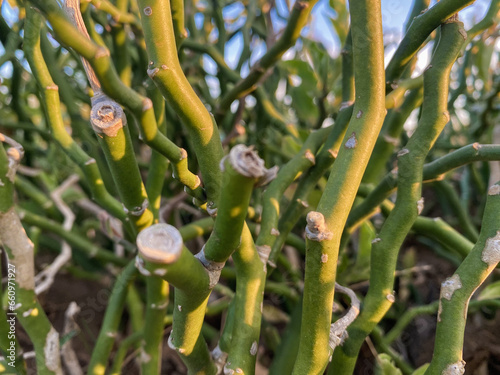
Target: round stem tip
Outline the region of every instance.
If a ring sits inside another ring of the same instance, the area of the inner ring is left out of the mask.
[[[91,114],[91,122],[92,126],[97,133],[103,133],[107,136],[111,137],[115,137],[120,129],[126,124],[126,118],[122,108],[115,102],[104,97],[104,100],[93,102]]]
[[[166,224],[155,224],[141,231],[137,237],[136,243],[141,257],[150,262],[154,263],[167,264],[173,263],[180,258],[183,247],[183,241],[180,232],[173,226]]]

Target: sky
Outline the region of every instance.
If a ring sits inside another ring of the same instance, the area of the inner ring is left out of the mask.
[[[329,0],[320,0],[313,10],[312,15],[313,19],[312,28],[305,31],[309,37],[321,42],[332,56],[337,56],[341,49],[329,18],[334,17],[335,13],[329,6]],[[405,0],[382,0],[382,18],[384,32],[397,40],[402,39],[404,23],[413,1]],[[475,21],[480,20],[484,15],[491,0],[479,0],[460,13],[460,18],[465,24],[467,30]],[[242,39],[241,35],[237,35],[227,46],[225,58],[229,66],[235,67],[241,49]],[[224,8],[224,17],[228,19],[235,18],[243,12],[244,8],[241,2],[236,2]],[[265,52],[265,44],[261,42],[253,45],[253,51],[250,63],[252,64],[260,58]],[[10,8],[7,1],[2,1],[2,14],[9,23],[16,19],[16,12]],[[9,77],[11,73],[10,62],[0,67],[0,77]],[[208,72],[212,74],[216,71],[215,64],[206,57],[203,64]],[[285,0],[275,0],[282,14],[287,14],[287,9]],[[284,27],[284,22],[275,17],[273,17],[278,29]],[[204,21],[201,13],[196,19],[198,25]],[[248,71],[248,65],[241,71],[244,77]],[[393,51],[388,49],[386,59],[388,60]],[[3,48],[0,44],[0,56],[3,52]],[[213,39],[217,39],[217,35],[212,35]],[[240,25],[245,21],[241,18]]]

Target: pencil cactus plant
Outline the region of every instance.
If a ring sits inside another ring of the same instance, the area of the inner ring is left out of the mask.
[[[0,324],[1,373],[54,374],[186,373],[191,374],[351,374],[356,373],[456,375],[465,373],[468,350],[465,328],[470,313],[486,325],[500,306],[497,266],[500,261],[500,105],[499,34],[500,0],[490,0],[480,22],[464,27],[462,10],[472,5],[474,0],[413,0],[400,42],[385,44],[381,0],[331,0],[328,4],[314,0],[245,2],[157,0],[9,0],[1,4],[0,27],[2,85],[0,92],[0,242],[2,246],[3,297]],[[85,300],[63,301],[65,310],[54,310],[50,300],[73,283],[101,279],[97,296],[109,286],[100,315],[94,298],[91,310],[84,310]],[[421,335],[435,335],[434,345],[418,360],[407,354],[423,338],[412,334],[403,342],[401,338],[417,315],[435,315],[435,324]],[[316,3],[335,10],[330,22],[342,52],[328,51],[313,34]],[[417,285],[416,277],[427,280],[427,291]],[[373,352],[367,364],[364,344]]]

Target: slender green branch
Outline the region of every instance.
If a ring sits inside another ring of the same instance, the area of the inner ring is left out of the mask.
[[[496,0],[492,0],[486,14],[482,20],[474,25],[471,29],[467,31],[467,40],[466,45],[474,39],[474,38],[485,30],[490,28],[496,24],[500,21],[500,2]]]
[[[122,375],[122,368],[127,352],[131,346],[136,345],[143,337],[143,332],[139,331],[135,332],[120,342],[116,353],[113,360],[113,364],[110,373],[112,375]]]
[[[217,126],[213,118],[198,97],[187,80],[179,63],[175,41],[170,4],[168,0],[151,1],[147,0],[140,0],[139,4],[142,10],[141,19],[144,31],[149,59],[148,73],[169,103],[176,111],[187,128],[198,159],[210,207],[216,207],[220,192],[221,176],[219,165],[223,152]],[[197,187],[187,186],[193,189]]]
[[[43,57],[40,46],[40,32],[42,21],[40,16],[36,13],[32,11],[32,15],[26,20],[24,46],[27,58],[34,76],[40,89],[41,98],[44,106],[48,125],[52,132],[55,139],[73,161],[82,169],[90,188],[93,198],[114,216],[122,220],[126,217],[121,204],[110,195],[103,184],[102,177],[96,163],[96,160],[87,155],[66,131],[61,113],[58,86],[54,84]]]
[[[332,351],[328,344],[331,319],[340,236],[355,198],[357,190],[385,116],[385,102],[382,27],[380,1],[355,0],[350,2],[356,98],[350,123],[343,141],[343,145],[334,164],[327,185],[317,208],[317,212],[310,212],[307,218],[306,263],[301,340],[293,374],[319,374],[324,371]]]
[[[195,197],[202,199],[203,195],[201,191],[199,178],[187,169],[187,153],[178,147],[159,131],[154,114],[154,110],[150,99],[144,97],[125,85],[119,78],[111,61],[108,50],[94,43],[73,26],[55,0],[42,1],[38,0],[29,0],[43,13],[54,29],[56,38],[63,44],[71,47],[90,63],[102,86],[102,90],[112,98],[129,109],[139,124],[143,140],[151,147],[164,155],[172,162],[175,171],[174,175],[182,183],[188,187]]]
[[[434,186],[436,186],[438,190],[440,190],[448,201],[452,210],[454,214],[457,218],[462,229],[465,235],[470,241],[477,242],[478,236],[478,232],[476,228],[472,222],[469,213],[467,213],[464,207],[460,201],[460,197],[458,195],[456,191],[451,184],[444,180],[439,180],[434,182]]]
[[[164,333],[163,326],[163,322],[168,303],[169,287],[168,283],[160,278],[150,276],[147,280],[147,295],[146,302],[148,305],[146,310],[143,335],[144,339],[141,356],[141,370],[143,374],[161,374],[162,349],[163,337]]]
[[[395,147],[399,146],[399,139],[403,130],[403,126],[413,110],[421,105],[424,91],[420,88],[411,90],[401,106],[390,111],[386,117],[383,127],[377,141],[364,176],[363,177],[363,182],[367,183],[379,181],[381,176],[386,173],[386,165],[393,152]]]
[[[97,340],[95,344],[87,371],[88,374],[99,375],[104,375],[107,367],[111,351],[117,335],[125,303],[128,286],[133,280],[137,274],[134,261],[132,261],[124,268],[116,280],[111,293],[108,304]]]
[[[370,287],[360,316],[349,328],[349,337],[344,344],[335,351],[331,368],[346,374],[353,372],[359,350],[366,337],[384,316],[395,300],[393,293],[394,273],[400,248],[408,232],[423,208],[424,203],[421,194],[425,157],[448,121],[447,103],[450,71],[465,40],[462,23],[451,20],[441,26],[441,37],[436,52],[431,60],[430,67],[424,74],[424,97],[422,113],[417,129],[405,147],[398,154],[398,194],[396,204],[383,226],[379,235],[372,245],[370,269]]]
[[[352,38],[352,34],[350,27],[346,38],[344,46],[341,53],[342,55],[342,100],[343,103],[353,103],[355,99],[354,69],[353,59]]]
[[[62,375],[60,356],[59,335],[48,319],[35,294],[35,273],[33,244],[28,237],[22,226],[20,219],[15,210],[14,204],[13,183],[15,176],[16,170],[23,156],[23,148],[14,141],[0,134],[0,142],[6,142],[11,146],[6,152],[2,144],[0,144],[0,190],[0,241],[7,253],[7,291],[8,301],[7,314],[9,321],[17,318],[27,333],[35,348],[37,373],[43,375]]]
[[[500,260],[500,217],[498,213],[500,209],[500,184],[494,184],[489,190],[480,235],[478,241],[471,252],[452,276],[442,283],[438,312],[436,337],[433,358],[429,367],[425,374],[430,375],[436,375],[446,373],[463,373],[465,364],[462,358],[462,353],[464,341],[464,333],[467,315],[467,311],[470,298],[478,288],[495,268]]]
[[[472,144],[465,146],[444,156],[424,165],[423,170],[423,182],[429,182],[441,178],[442,175],[454,169],[476,161],[500,160],[500,147],[497,145],[484,145],[477,143]],[[355,227],[366,218],[372,215],[378,206],[396,189],[398,182],[397,170],[395,170],[386,175],[376,187],[361,204],[357,206],[351,211],[346,227],[351,228]]]
[[[172,0],[171,3],[172,20],[176,44],[177,48],[179,49],[182,43],[188,36],[187,31],[185,28],[184,4],[184,0]]]
[[[396,82],[401,74],[433,30],[437,28],[441,24],[460,10],[473,3],[476,0],[441,0],[425,12],[420,14],[413,19],[409,27],[405,36],[401,42],[386,69],[386,80],[388,84],[388,91],[392,90],[390,86]]]
[[[301,149],[286,165],[282,167],[273,181],[263,194],[263,208],[261,222],[261,229],[258,237],[256,241],[256,246],[267,246],[272,247],[278,234],[278,219],[280,215],[280,201],[285,191],[296,178],[299,175],[315,164],[315,155],[325,137],[332,130],[327,128],[311,133],[303,145]]]
[[[72,246],[78,249],[88,256],[91,260],[93,258],[105,262],[109,262],[118,265],[123,266],[127,263],[126,259],[121,258],[113,253],[98,246],[85,237],[73,231],[66,231],[61,224],[41,216],[32,213],[26,210],[22,210],[20,213],[22,220],[25,224],[32,225],[41,229],[44,231],[52,232]]]
[[[279,221],[278,230],[279,234],[272,246],[271,253],[269,257],[269,266],[274,268],[276,263],[277,258],[288,235],[308,206],[307,201],[309,194],[316,185],[318,181],[332,165],[338,152],[352,114],[353,106],[351,105],[342,109],[339,114],[336,122],[321,150],[315,159],[315,165],[307,170],[301,178],[292,200]]]
[[[168,167],[168,160],[160,153],[152,149],[152,153],[145,186],[151,209],[153,213],[156,222],[158,222],[160,210],[162,189],[163,189],[165,181],[165,177]],[[165,102],[159,91],[153,83],[154,82],[149,81],[146,86],[149,96],[153,103],[153,107],[155,111],[156,120],[159,125],[159,131],[166,135],[167,125],[165,113]]]
[[[317,3],[317,0],[302,0],[295,2],[285,29],[279,39],[254,66],[246,77],[235,84],[234,88],[229,91],[221,100],[217,110],[218,114],[226,112],[233,101],[250,92],[255,89],[259,81],[264,75],[281,57],[286,51],[296,43],[302,29],[306,23],[314,5]]]
[[[114,4],[107,0],[89,0],[91,4],[95,6],[95,8],[104,12],[108,14],[112,17],[115,22],[119,23],[139,25],[139,21],[137,17],[133,14],[125,12],[127,10],[120,9],[114,5]]]
[[[234,318],[232,338],[226,364],[224,369],[225,373],[232,370],[236,373],[241,373],[251,375],[255,373],[256,356],[258,350],[262,313],[261,307],[263,302],[267,259],[270,248],[264,249],[255,246],[250,232],[247,226],[244,226],[239,247],[233,255],[237,275],[236,282],[236,291],[234,299]]]

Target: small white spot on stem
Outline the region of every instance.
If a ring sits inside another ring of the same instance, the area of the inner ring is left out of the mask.
[[[356,115],[356,118],[359,119],[362,117],[363,113],[362,109],[361,111],[360,109]]]
[[[399,144],[399,139],[394,137],[392,137],[386,134],[384,134],[383,137],[384,141],[393,145],[394,146],[398,146]]]
[[[141,351],[140,360],[141,363],[147,363],[151,360],[151,356],[148,354],[142,349]]]
[[[182,306],[180,305],[177,306],[178,310],[178,311],[182,311]]]
[[[161,277],[164,276],[167,272],[167,270],[165,269],[157,269],[153,272],[155,276],[156,275]]]
[[[441,289],[440,298],[445,298],[443,299],[451,300],[452,297],[454,292],[459,289],[462,288],[462,285],[460,277],[458,274],[455,274],[451,277],[446,279],[441,285]]]
[[[342,102],[339,108],[339,112],[340,111],[351,106],[354,102],[352,101],[344,101],[346,102]]]
[[[390,173],[395,180],[398,176],[398,167],[393,168],[390,172]]]
[[[418,215],[420,215],[424,208],[424,199],[422,196],[417,202],[417,209]]]
[[[404,148],[402,149],[397,153],[397,157],[401,157],[402,156],[410,153],[410,151],[408,149]]]
[[[488,191],[488,195],[492,196],[496,195],[500,195],[500,185],[496,184],[490,187]]]
[[[465,372],[465,366],[466,362],[462,360],[455,363],[453,363],[449,365],[443,370],[442,375],[463,375]]]
[[[256,341],[255,340],[252,344],[251,348],[250,349],[250,353],[252,356],[256,355],[258,347],[258,345]]]
[[[152,108],[153,106],[152,102],[149,98],[145,98],[143,101],[143,105],[142,110],[144,112]]]
[[[95,55],[95,59],[98,59],[102,57],[109,57],[110,55],[110,54],[108,49],[103,47],[99,47]]]
[[[179,161],[183,160],[187,158],[187,151],[184,149],[182,148],[180,149],[181,153],[181,158],[180,156]]]
[[[303,206],[303,207],[308,208],[309,206],[309,204],[307,202],[300,199],[297,199],[297,202]]]
[[[467,41],[467,33],[463,27],[459,27],[459,32],[465,41],[466,39]]]
[[[147,73],[150,78],[153,79],[158,72],[159,72],[159,68],[156,68],[152,69],[147,69]]]
[[[357,141],[355,132],[353,132],[346,142],[345,145],[346,148],[351,149],[355,148],[357,144]]]
[[[328,149],[328,152],[332,158],[337,158],[338,154],[338,150],[334,150],[330,149],[329,151]]]
[[[393,303],[395,302],[395,298],[394,294],[390,293],[386,295],[386,299],[390,302]]]
[[[147,6],[149,7],[144,8],[144,14],[149,17],[150,16],[151,16],[153,12],[151,7]]]
[[[327,263],[328,259],[328,254],[322,254],[321,257],[321,263]]]
[[[257,245],[256,248],[257,251],[260,259],[263,264],[263,271],[266,272],[267,272],[267,264],[271,250],[271,247],[268,245]]]
[[[381,242],[381,238],[377,237],[375,238],[370,242],[373,244],[380,242]]]
[[[496,266],[496,264],[500,262],[500,231],[498,231],[495,236],[487,239],[484,250],[483,249],[481,260],[490,266]]]
[[[312,164],[313,166],[315,163],[315,157],[313,153],[309,150],[306,150],[305,154],[304,155],[305,158],[309,160]]]
[[[270,234],[271,232],[271,235],[275,236],[279,236],[280,234],[279,230],[275,229],[277,228],[272,228]]]

